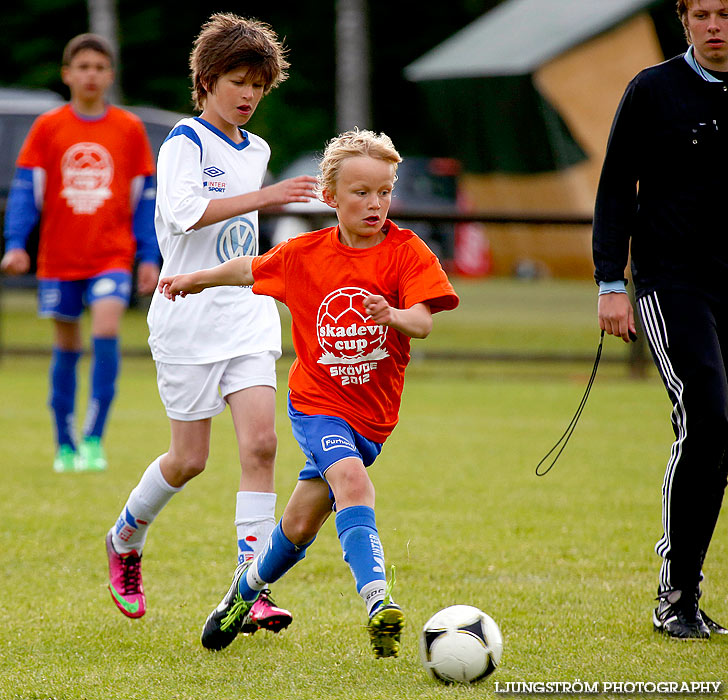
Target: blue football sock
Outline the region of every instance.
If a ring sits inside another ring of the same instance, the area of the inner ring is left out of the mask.
[[[84,430],[84,436],[101,438],[103,434],[110,407],[115,395],[115,386],[120,364],[119,341],[117,337],[95,337],[92,339],[93,357],[91,371],[91,388],[89,402]]]
[[[54,418],[57,444],[75,447],[73,423],[74,416],[76,385],[76,367],[82,352],[76,351],[69,351],[54,347],[52,351],[52,359],[50,367],[50,392],[48,404],[52,411]]]
[[[249,581],[247,576],[243,576],[238,585],[238,590],[244,600],[254,600],[258,593],[264,585],[277,581],[297,563],[304,558],[307,548],[312,544],[314,540],[299,546],[292,543],[285,535],[279,522],[274,529],[267,543],[260,554],[256,558],[247,573],[251,576]],[[257,587],[250,586],[253,582]]]
[[[382,582],[382,591],[386,580],[384,554],[376,526],[374,510],[367,506],[350,506],[338,512],[335,519],[337,530],[345,560],[349,565],[356,582],[357,592],[361,594],[363,588],[376,581]]]

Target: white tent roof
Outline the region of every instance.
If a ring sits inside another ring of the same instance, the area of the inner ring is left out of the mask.
[[[549,60],[618,24],[654,4],[658,0],[506,0],[405,68],[405,76],[412,81],[503,75],[521,75],[530,73]]]

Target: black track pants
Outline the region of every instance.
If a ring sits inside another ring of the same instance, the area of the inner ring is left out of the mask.
[[[671,420],[675,436],[662,487],[662,507],[663,535],[654,549],[663,558],[658,592],[669,590],[695,590],[702,578],[702,567],[719,514],[726,484],[728,436],[728,310],[700,296],[680,291],[659,291],[641,298],[638,303],[641,319],[655,363],[660,373],[673,406]]]

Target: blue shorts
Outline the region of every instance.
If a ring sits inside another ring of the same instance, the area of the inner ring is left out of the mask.
[[[299,475],[299,480],[306,480],[316,478],[325,478],[324,474],[329,467],[344,458],[355,457],[361,460],[366,468],[370,466],[381,452],[382,444],[369,440],[353,430],[349,424],[341,418],[327,415],[306,415],[296,410],[288,398],[288,412],[294,436],[306,456],[306,463]]]
[[[90,306],[100,299],[118,298],[127,306],[130,300],[132,279],[131,273],[123,270],[110,270],[88,279],[66,281],[54,279],[42,279],[38,281],[38,316],[43,317],[51,317],[56,319],[73,321],[78,320],[85,308]]]

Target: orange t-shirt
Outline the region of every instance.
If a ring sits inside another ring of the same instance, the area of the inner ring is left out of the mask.
[[[39,116],[34,123],[17,158],[17,167],[43,170],[44,178],[38,263],[38,277],[67,280],[86,279],[108,269],[132,269],[136,245],[132,228],[132,179],[154,174],[154,163],[144,126],[138,117],[117,107],[109,106],[105,115],[98,119],[82,119],[68,104]]]
[[[338,239],[338,227],[302,234],[280,244],[267,253],[253,260],[254,292],[271,296],[286,304],[292,314],[292,338],[297,357],[289,373],[290,401],[296,409],[308,415],[323,414],[343,418],[358,432],[370,440],[383,443],[397,423],[405,370],[410,358],[410,338],[392,328],[374,324],[363,309],[362,300],[370,294],[382,294],[394,308],[407,308],[424,301],[433,312],[455,308],[459,301],[437,258],[416,234],[387,221],[385,241],[371,248],[357,249],[344,246]]]

